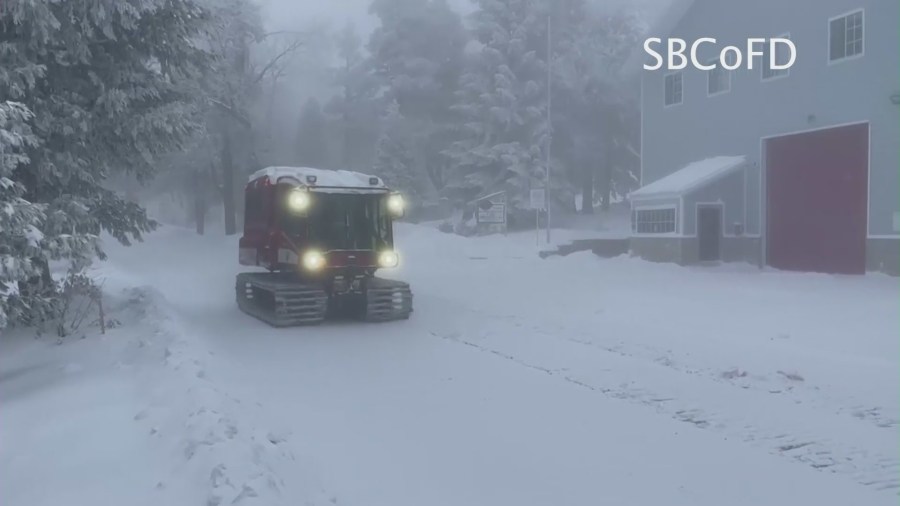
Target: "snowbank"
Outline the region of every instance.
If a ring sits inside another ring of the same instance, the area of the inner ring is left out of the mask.
[[[4,476],[4,505],[186,504],[256,504],[265,505],[319,503],[316,494],[322,495],[284,443],[291,437],[290,430],[258,422],[258,407],[252,399],[240,399],[220,389],[207,373],[206,364],[213,356],[182,322],[173,316],[158,291],[148,286],[127,287],[137,279],[108,265],[94,273],[105,280],[110,318],[119,323],[102,336],[96,328],[88,329],[84,339],[57,340],[19,332],[0,337],[0,395],[5,406],[0,415],[0,475]],[[220,364],[228,368],[228,359],[218,358]]]

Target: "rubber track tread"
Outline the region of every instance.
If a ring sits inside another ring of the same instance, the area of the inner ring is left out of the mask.
[[[372,322],[381,322],[408,319],[412,310],[412,294],[408,283],[375,277],[368,280],[366,291],[366,310],[364,320]]]
[[[304,282],[292,276],[278,273],[241,273],[236,278],[236,298],[239,308],[244,312],[275,327],[284,327],[319,324],[325,319],[328,301],[327,293],[317,284]]]

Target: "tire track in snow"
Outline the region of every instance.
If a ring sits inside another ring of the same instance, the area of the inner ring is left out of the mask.
[[[555,369],[522,359],[510,353],[466,339],[459,333],[446,333],[430,332],[435,337],[467,346],[477,351],[490,354],[513,363],[608,397],[646,406],[661,414],[701,429],[714,430],[753,446],[763,448],[772,454],[787,458],[820,471],[846,475],[862,485],[885,491],[897,491],[900,487],[898,476],[900,460],[846,445],[840,442],[770,429],[762,429],[737,418],[731,418],[707,409],[683,406],[677,398],[663,396],[649,389],[631,386],[635,383],[623,383],[613,386],[591,379],[581,378],[565,369]],[[571,343],[621,357],[636,360],[640,359],[619,349],[604,349],[582,340],[566,339]],[[675,368],[658,361],[647,361],[657,367],[684,374],[696,379],[710,379],[705,376]],[[506,319],[478,312],[482,316],[487,316],[496,320]],[[599,372],[613,373],[618,372],[607,369]]]
[[[900,425],[900,420],[885,414],[883,407],[873,407],[856,404],[854,399],[848,400],[821,394],[819,387],[802,385],[806,379],[793,372],[777,371],[777,375],[788,383],[774,389],[766,385],[739,381],[748,376],[756,380],[766,381],[772,378],[765,376],[755,376],[739,369],[717,370],[682,365],[671,357],[672,350],[663,351],[641,343],[627,343],[623,341],[614,346],[604,345],[593,341],[588,338],[562,337],[565,341],[589,347],[625,358],[646,361],[651,361],[684,374],[705,377],[709,380],[743,390],[751,390],[773,394],[791,395],[803,390],[809,397],[802,398],[803,403],[833,414],[865,422],[876,428],[894,433],[896,427]],[[538,327],[533,327],[532,331],[553,339],[559,339],[560,335],[583,334],[582,331],[562,326],[552,333]],[[508,316],[494,315],[480,310],[470,309],[473,313],[496,320],[515,320],[517,316]],[[847,407],[835,407],[835,404],[843,404]]]
[[[858,422],[864,422],[873,428],[893,434],[898,422],[895,418],[883,414],[883,407],[867,408],[834,396],[823,394],[819,387],[806,385],[804,378],[793,372],[777,371],[774,375],[755,375],[739,368],[715,370],[704,367],[696,367],[686,366],[671,358],[671,351],[661,352],[643,344],[635,345],[647,352],[642,354],[626,351],[624,343],[618,347],[605,346],[586,339],[564,338],[566,341],[620,356],[624,358],[652,362],[683,374],[695,377],[701,377],[711,382],[731,387],[738,391],[747,391],[785,396],[793,400],[797,405],[802,404],[830,415],[841,417]],[[772,376],[782,379],[781,385],[773,387],[764,382],[771,381]],[[538,331],[548,337],[573,332],[569,329],[564,329],[554,334]],[[850,404],[846,407],[834,406],[837,404]]]
[[[802,389],[815,399],[803,398],[802,402],[833,414],[865,422],[879,429],[894,430],[900,423],[896,418],[885,415],[882,407],[868,407],[860,405],[852,405],[848,407],[834,407],[840,400],[818,394],[819,387],[802,387],[805,379],[795,373],[777,371],[778,375],[788,382],[787,386],[773,389],[765,385],[739,381],[751,375],[746,371],[733,368],[728,370],[718,371],[705,368],[695,368],[681,365],[678,361],[671,359],[670,352],[663,352],[642,344],[631,345],[644,350],[644,355],[625,351],[624,345],[615,347],[605,346],[586,339],[563,338],[567,341],[633,359],[652,360],[658,364],[685,374],[703,376],[712,381],[744,390],[752,390],[774,394],[791,395]],[[556,335],[574,332],[570,329],[562,329]],[[549,337],[555,335],[542,331],[538,331]],[[752,379],[768,380],[768,377],[756,377]],[[852,400],[844,404],[853,404]]]
[[[683,365],[671,357],[672,350],[661,350],[643,343],[620,341],[617,345],[611,346],[594,342],[580,330],[558,325],[554,332],[532,325],[531,330],[557,340],[560,335],[580,335],[585,337],[562,337],[566,341],[590,347],[627,358],[655,362],[683,373],[693,375],[702,375],[713,381],[725,384],[744,390],[764,391],[773,394],[793,395],[802,392],[808,396],[796,400],[813,407],[855,420],[865,422],[876,428],[894,433],[900,424],[900,419],[885,413],[886,409],[882,406],[875,406],[860,404],[853,398],[824,394],[818,386],[806,385],[806,380],[796,372],[776,371],[778,377],[784,381],[783,386],[772,388],[765,384],[758,383],[772,380],[772,375],[752,375],[739,369],[719,370]],[[518,321],[521,315],[501,315],[474,308],[465,307],[457,302],[441,299],[447,304],[456,305],[462,310],[496,321]],[[748,377],[759,382],[740,381]],[[515,327],[521,327],[519,323],[514,323]]]
[[[627,358],[654,362],[685,374],[704,376],[710,380],[742,390],[750,390],[794,397],[797,401],[820,410],[855,421],[861,421],[893,435],[900,424],[900,419],[887,413],[885,407],[862,404],[852,397],[828,394],[817,386],[811,385],[796,372],[779,370],[767,375],[753,375],[739,369],[712,369],[682,364],[672,356],[672,350],[662,350],[643,343],[621,341],[614,346],[595,342],[581,330],[570,328],[557,322],[551,323],[556,327],[552,332],[541,327],[549,322],[532,321],[529,325],[529,331],[542,334],[554,340],[560,339]],[[466,306],[457,301],[429,294],[429,298],[440,299],[442,305],[455,307],[459,310],[500,322],[510,322],[517,327],[524,327],[518,322],[522,315],[514,314],[499,314]],[[775,387],[768,383],[775,378],[780,379],[781,383]]]

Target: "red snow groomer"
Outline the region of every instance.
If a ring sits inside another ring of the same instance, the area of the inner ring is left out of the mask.
[[[242,311],[274,326],[282,327],[320,323],[328,316],[342,316],[370,321],[385,321],[407,319],[412,311],[412,295],[408,283],[375,277],[377,269],[397,267],[400,259],[393,246],[393,220],[404,215],[404,202],[400,194],[392,191],[379,178],[355,172],[289,167],[269,167],[252,175],[245,189],[244,229],[239,244],[240,265],[264,267],[268,272],[238,273],[236,283],[237,304]]]

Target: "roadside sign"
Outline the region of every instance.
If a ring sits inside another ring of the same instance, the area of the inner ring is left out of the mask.
[[[485,209],[479,206],[477,219],[478,223],[493,224],[503,224],[506,220],[505,204],[500,204],[496,203]]]
[[[546,208],[545,188],[534,188],[530,190],[530,208],[537,210],[542,210]]]

